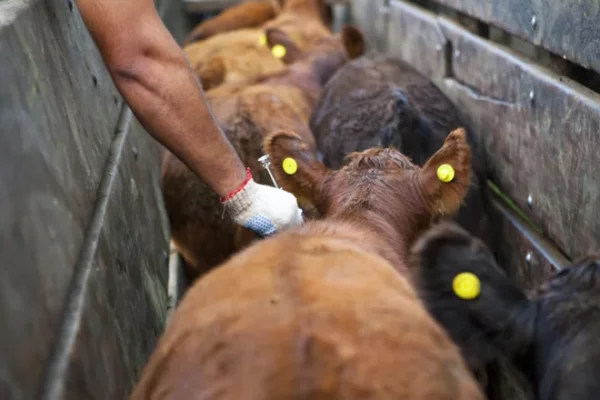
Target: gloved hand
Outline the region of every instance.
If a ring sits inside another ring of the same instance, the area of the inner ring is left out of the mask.
[[[269,186],[255,183],[248,168],[246,180],[239,189],[221,200],[234,222],[254,231],[261,236],[268,236],[284,228],[298,226],[303,223],[302,212],[299,208],[295,196],[286,191]]]

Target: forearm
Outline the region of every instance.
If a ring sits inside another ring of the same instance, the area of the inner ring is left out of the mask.
[[[180,159],[218,194],[224,196],[236,189],[245,179],[244,167],[226,137],[222,133],[211,115],[200,86],[191,69],[182,51],[160,19],[152,0],[75,0],[83,19],[100,52],[117,87],[136,116],[151,135]]]
[[[247,180],[244,166],[212,116],[201,87],[183,53],[159,17],[153,0],[75,0],[82,17],[118,89],[139,120],[149,133],[180,159],[198,176],[222,197],[227,197],[225,203],[233,220],[238,224],[249,227],[262,235],[270,234],[286,226],[293,226],[302,222],[301,214],[294,196],[287,192],[264,185],[257,184],[251,179]]]
[[[176,47],[178,51],[159,51],[160,57],[147,56],[137,61],[128,70],[115,70],[113,74],[116,85],[145,129],[162,144],[183,161],[186,165],[218,194],[224,196],[237,188],[245,178],[245,170],[239,158],[213,118],[203,95],[201,88],[181,51]]]

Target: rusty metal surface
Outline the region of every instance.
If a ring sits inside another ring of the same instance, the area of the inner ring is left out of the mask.
[[[442,4],[499,27],[517,36],[582,65],[600,72],[600,2],[593,0],[563,1],[558,0],[546,1],[522,0],[436,0]]]

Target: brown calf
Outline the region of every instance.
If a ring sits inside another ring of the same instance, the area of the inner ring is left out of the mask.
[[[217,35],[201,42],[194,42],[184,47],[184,51],[195,73],[198,77],[205,91],[211,90],[223,84],[243,82],[247,79],[254,79],[259,76],[285,70],[286,65],[283,60],[272,55],[270,47],[259,42],[264,33],[261,29],[243,29]]]
[[[275,18],[281,10],[282,2],[288,9],[294,9],[302,13],[302,8],[306,8],[306,0],[291,0],[284,2],[281,0],[256,0],[254,1],[246,1],[228,8],[216,16],[200,23],[194,28],[186,38],[183,44],[186,45],[192,42],[203,40],[218,34],[246,28],[255,28],[260,26]],[[324,1],[319,1],[318,4],[322,22],[328,27],[332,21],[332,11],[330,6]],[[308,10],[312,13],[314,10]]]
[[[186,45],[192,42],[204,40],[217,34],[223,33],[245,28],[255,28],[260,26],[275,17],[280,9],[280,2],[276,0],[257,0],[253,1],[247,1],[228,8],[216,16],[200,23],[190,32],[182,44]]]
[[[266,74],[281,72],[289,61],[289,57],[281,59],[274,56],[269,45],[261,42],[266,32],[272,29],[277,29],[285,33],[291,40],[295,47],[303,51],[307,51],[322,39],[331,36],[331,32],[324,24],[320,15],[319,0],[294,0],[286,3],[280,15],[261,28],[253,29],[244,29],[220,34],[200,42],[195,42],[185,46],[184,50],[196,74],[199,78],[205,90],[209,90],[225,83],[244,82]]]
[[[311,195],[332,216],[326,220],[309,222],[302,227],[275,235],[246,249],[196,282],[183,299],[147,365],[131,400],[202,399],[276,400],[313,399],[341,400],[365,398],[383,400],[483,400],[483,396],[455,345],[428,313],[404,276],[396,272],[390,262],[408,228],[404,224],[418,225],[430,215],[455,211],[469,184],[469,150],[461,130],[450,135],[443,148],[420,170],[395,150],[370,150],[354,155],[348,167],[340,171],[326,171],[296,135],[277,134],[267,142],[267,151],[279,162],[282,156],[293,156],[298,162],[298,173],[290,178],[280,177],[283,184]],[[442,185],[434,177],[439,163],[449,163],[456,167],[457,180]]]
[[[406,258],[410,247],[419,234],[430,226],[433,221],[454,216],[462,203],[469,188],[471,176],[471,155],[470,148],[466,141],[464,129],[460,128],[448,135],[443,145],[421,168],[412,163],[406,156],[392,148],[373,148],[349,155],[349,163],[338,170],[330,170],[317,159],[310,146],[297,135],[286,133],[279,133],[266,139],[265,150],[271,157],[276,178],[282,187],[296,195],[299,201],[311,203],[320,214],[330,221],[342,222],[366,233],[363,240],[369,241],[369,237],[375,237],[381,254],[401,272],[406,271]],[[438,166],[449,163],[455,171],[454,179],[449,182],[441,182],[437,176]],[[281,167],[286,158],[293,158],[298,166],[295,174],[288,176]]]
[[[265,137],[276,130],[293,129],[314,149],[314,140],[308,126],[308,119],[322,87],[329,77],[349,59],[360,56],[364,50],[363,35],[353,27],[345,27],[341,34],[324,39],[309,53],[302,55],[282,32],[272,29],[268,31],[269,44],[285,44],[288,48],[288,56],[298,60],[282,73],[259,79],[254,85],[225,85],[207,93],[214,114],[245,165],[250,167],[257,183],[272,184],[257,160],[263,154],[262,145]],[[166,207],[170,218],[173,241],[186,262],[190,279],[222,262],[236,250],[247,244],[253,237],[248,231],[233,226],[227,219],[223,219],[223,208],[217,196],[203,183],[174,155],[167,153],[163,167],[162,185]]]
[[[263,25],[263,29],[276,28],[281,30],[291,37],[298,46],[302,48],[309,46],[316,41],[330,33],[329,27],[332,21],[332,16],[330,7],[326,4],[326,0],[285,0],[281,13],[273,20],[267,22]]]
[[[464,124],[456,107],[428,78],[400,59],[382,55],[368,55],[347,63],[326,85],[311,117],[310,125],[323,158],[324,164],[331,168],[338,168],[347,154],[376,146],[394,147],[410,158],[416,165],[422,165],[442,144],[448,132]],[[465,202],[456,216],[456,220],[491,246],[495,243],[492,227],[487,216],[490,211],[486,196],[486,176],[484,156],[476,137],[467,131],[467,136],[472,152],[472,185]]]

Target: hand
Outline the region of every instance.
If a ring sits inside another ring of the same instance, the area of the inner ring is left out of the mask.
[[[261,236],[268,236],[284,228],[298,226],[303,223],[302,212],[299,208],[295,197],[289,192],[269,186],[256,183],[250,175],[249,177],[239,190],[229,195],[228,199],[221,199],[235,223],[243,226],[254,231]]]

